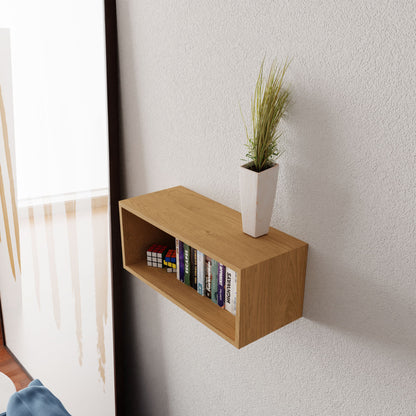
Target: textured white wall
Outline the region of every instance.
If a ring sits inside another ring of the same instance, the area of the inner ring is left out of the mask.
[[[289,73],[296,100],[285,128],[285,154],[281,159],[280,176],[272,225],[308,242],[310,246],[303,318],[241,350],[237,350],[136,279],[125,276],[125,316],[130,346],[125,346],[126,360],[132,374],[126,394],[133,409],[139,401],[149,415],[414,415],[416,401],[416,226],[416,139],[416,77],[415,28],[416,3],[408,1],[247,1],[147,1],[119,0],[118,9],[122,95],[123,156],[126,197],[181,184],[234,208],[239,209],[238,166],[244,151],[244,129],[238,104],[247,115],[261,57],[294,57]]]

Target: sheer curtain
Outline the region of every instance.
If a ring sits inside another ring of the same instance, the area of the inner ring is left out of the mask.
[[[10,156],[13,161],[18,225],[14,226],[11,207],[8,220],[14,252],[21,251],[21,266],[17,257],[9,264],[15,266],[16,283],[1,276],[2,301],[8,346],[33,376],[42,379],[62,400],[70,412],[77,415],[98,414],[113,415],[114,409],[110,269],[109,265],[108,156],[104,21],[103,1],[69,1],[58,2],[50,0],[39,2],[21,1],[9,2],[11,34],[12,79],[14,110],[14,124],[9,128]],[[10,176],[1,165],[3,179],[7,181]],[[6,194],[12,199],[8,184]]]

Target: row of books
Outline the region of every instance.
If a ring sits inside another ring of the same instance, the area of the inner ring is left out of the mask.
[[[177,239],[176,240],[176,265],[177,279],[195,289],[201,295],[209,298],[220,307],[225,309],[235,315],[236,311],[237,283],[236,276],[236,272],[194,248]]]

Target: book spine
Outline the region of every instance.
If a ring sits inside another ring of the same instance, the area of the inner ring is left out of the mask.
[[[177,275],[177,280],[181,281],[180,280],[180,274],[179,251],[179,247],[180,239],[179,241],[176,237],[175,241],[175,245],[177,260],[177,267],[176,271]]]
[[[205,286],[206,288],[205,281],[205,256],[202,252],[198,250],[197,253],[197,290],[200,295],[204,296],[205,292]]]
[[[191,287],[197,290],[197,268],[198,262],[197,255],[197,251],[196,249],[191,247]]]
[[[226,268],[223,264],[219,263],[218,266],[218,305],[222,308],[226,307],[225,306],[225,272]]]
[[[232,314],[235,315],[236,315],[237,305],[237,275],[235,271],[233,271],[232,288],[232,300],[231,304],[232,308]]]
[[[218,304],[218,262],[212,258],[211,263],[211,273],[212,277],[211,284],[211,299],[214,303]]]
[[[209,298],[211,298],[211,283],[212,279],[211,268],[211,258],[207,256],[205,256],[205,296]]]
[[[191,276],[191,267],[190,250],[190,246],[184,243],[184,282],[185,284],[190,286],[191,284],[190,278]]]
[[[227,267],[226,270],[225,293],[225,309],[234,315],[236,315],[237,286],[236,272],[231,269]]]
[[[181,240],[177,240],[177,260],[177,272],[179,277],[177,278],[182,282],[184,282],[185,271],[184,268],[184,244]]]

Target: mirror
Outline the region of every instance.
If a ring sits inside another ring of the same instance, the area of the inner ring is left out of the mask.
[[[1,118],[0,151],[0,290],[6,345],[34,379],[38,378],[59,398],[70,413],[76,415],[114,415],[113,340],[111,298],[111,256],[109,196],[110,187],[105,8],[104,1],[9,1],[0,2],[0,112]]]

